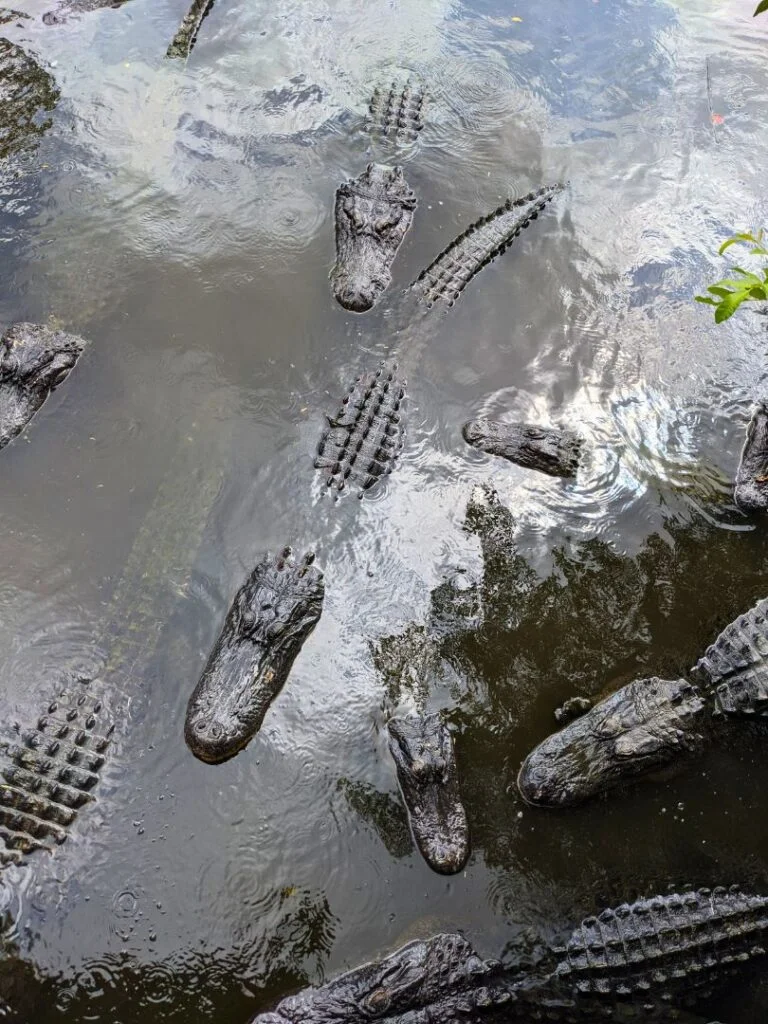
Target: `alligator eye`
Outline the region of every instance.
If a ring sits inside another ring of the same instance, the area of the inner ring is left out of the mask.
[[[364,1001],[363,1005],[366,1010],[375,1013],[381,1013],[388,1009],[390,1002],[390,996],[385,988],[380,987],[370,994]]]

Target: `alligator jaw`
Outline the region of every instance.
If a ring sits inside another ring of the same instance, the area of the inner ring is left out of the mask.
[[[397,768],[397,773],[415,840],[424,858],[431,868],[441,874],[455,874],[463,868],[469,856],[469,827],[459,791],[457,770],[451,734],[437,713],[423,717],[415,716],[389,720],[389,747]]]
[[[737,505],[745,512],[768,512],[768,404],[763,401],[756,406],[747,429],[747,437],[743,448],[735,482],[734,499]]]
[[[517,782],[522,797],[532,805],[555,807],[571,806],[641,775],[656,770],[700,749],[705,738],[699,731],[708,712],[698,690],[684,680],[669,681],[653,678],[636,681],[620,689],[579,718],[545,740],[527,756],[521,767]]]
[[[308,554],[296,565],[287,547],[275,560],[265,558],[253,571],[236,595],[218,640],[188,704],[185,726],[185,739],[193,754],[207,763],[220,763],[232,757],[245,747],[260,728],[268,708],[281,689],[302,646],[320,618],[324,593],[323,575],[313,564],[314,554]]]
[[[349,311],[361,313],[372,308],[391,282],[391,267],[398,250],[412,222],[417,198],[406,183],[401,167],[370,163],[360,176],[341,185],[337,191],[335,209],[336,241],[336,263],[331,273],[333,292],[338,302]]]
[[[342,975],[317,988],[309,988],[280,1002],[273,1012],[257,1015],[251,1024],[369,1024],[372,1020],[391,1024],[427,1024],[438,1021],[446,1023],[459,1019],[453,1011],[466,995],[470,1002],[486,981],[496,978],[496,963],[481,959],[467,941],[460,934],[438,934],[432,938],[407,944],[380,961],[366,964]]]

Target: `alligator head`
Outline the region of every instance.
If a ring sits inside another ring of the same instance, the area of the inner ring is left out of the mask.
[[[696,752],[703,744],[702,727],[706,714],[705,703],[694,686],[682,679],[671,681],[652,678],[632,682],[544,741],[527,756],[519,772],[518,789],[529,804],[556,807],[573,805],[631,779],[668,765],[688,753]]]
[[[32,323],[17,323],[8,329],[0,340],[0,448],[19,433],[55,388],[66,379],[85,347],[85,341],[77,336]]]
[[[313,565],[314,554],[306,554],[298,565],[292,561],[290,549],[286,548],[276,559],[265,558],[253,571],[235,596],[222,631],[199,681],[189,700],[185,724],[185,740],[196,757],[210,764],[227,760],[245,747],[258,730],[271,703],[282,687],[303,644],[319,620],[324,596],[323,574]]]
[[[452,1021],[455,1017],[447,1011],[442,1013],[439,1006],[452,998],[454,1002],[463,1002],[462,995],[483,992],[483,982],[492,976],[495,965],[480,958],[464,938],[457,934],[439,934],[428,940],[411,942],[381,961],[355,969],[318,988],[309,988],[280,1002],[273,1013],[259,1014],[251,1024],[368,1024],[373,1020],[393,1024],[425,1024],[429,1021]]]
[[[360,176],[341,185],[337,191],[335,209],[336,241],[336,263],[331,273],[334,296],[343,307],[353,312],[364,312],[372,308],[391,282],[391,267],[398,250],[412,222],[416,203],[415,195],[405,181],[402,168],[370,163]]]
[[[397,773],[416,843],[428,864],[439,873],[452,874],[461,870],[469,857],[469,827],[459,790],[457,769],[451,734],[438,714],[389,720],[388,726],[390,750],[396,765]]]
[[[768,512],[768,404],[764,400],[756,406],[747,429],[747,435],[736,477],[734,493],[734,499],[737,505],[746,512]]]

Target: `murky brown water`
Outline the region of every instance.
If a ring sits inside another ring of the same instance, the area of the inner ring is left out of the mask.
[[[679,884],[740,883],[768,893],[768,762],[761,734],[744,731],[683,775],[559,815],[524,809],[513,786],[520,759],[553,727],[552,710],[574,692],[593,695],[642,673],[683,672],[728,621],[766,593],[767,531],[735,511],[729,493],[751,401],[766,393],[766,333],[760,318],[745,312],[720,328],[690,298],[725,267],[713,254],[727,233],[765,223],[768,21],[751,20],[751,4],[574,0],[546,5],[498,0],[217,0],[188,64],[163,59],[187,0],[138,0],[55,27],[40,21],[54,0],[18,1],[31,20],[12,19],[1,31],[37,56],[61,94],[36,154],[2,180],[0,321],[54,317],[93,341],[77,369],[20,440],[0,454],[0,680],[6,732],[27,721],[72,672],[94,670],[123,625],[138,625],[130,667],[122,673],[117,748],[94,804],[56,855],[4,873],[11,972],[24,963],[22,1024],[242,1023],[293,988],[440,928],[463,928],[482,952],[496,955],[523,930],[549,931],[602,905]],[[454,310],[404,330],[396,292],[365,318],[345,314],[330,298],[333,190],[380,151],[360,129],[371,86],[410,71],[429,85],[428,125],[403,162],[421,205],[396,267],[396,285],[405,285],[467,224],[502,200],[549,181],[570,179],[569,189],[508,253],[472,283]],[[195,761],[182,742],[183,711],[234,591],[259,552],[286,544],[315,547],[328,579],[324,613],[261,732],[241,756],[215,769]],[[400,697],[451,709],[474,853],[465,873],[449,880],[431,873],[410,844],[382,731],[397,653],[419,665],[416,691]],[[367,502],[326,500],[310,465],[322,418],[353,376],[395,349],[410,378],[410,420],[405,456],[384,489]],[[522,418],[576,425],[592,448],[577,482],[554,481],[476,454],[460,438],[464,419],[507,410]],[[472,485],[491,481],[515,518],[517,550],[483,563],[479,538],[462,528]],[[442,609],[443,637],[426,651],[420,632],[458,567],[480,584],[484,620]],[[765,1021],[768,993],[758,979],[711,1009],[730,1024]]]

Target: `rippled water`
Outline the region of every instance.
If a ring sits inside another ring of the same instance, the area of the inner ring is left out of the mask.
[[[20,440],[1,453],[0,683],[6,732],[33,715],[73,673],[94,674],[129,623],[140,625],[119,682],[117,745],[97,797],[61,850],[5,872],[1,894],[9,956],[0,983],[15,987],[21,1023],[244,1022],[285,993],[437,928],[463,928],[482,952],[496,955],[521,932],[547,933],[596,907],[673,885],[739,882],[767,892],[766,763],[759,734],[742,733],[686,774],[560,815],[523,808],[513,786],[520,759],[553,728],[552,710],[573,693],[594,695],[643,673],[683,672],[725,624],[765,593],[766,530],[737,512],[729,492],[751,404],[766,388],[764,320],[746,311],[720,328],[690,297],[722,272],[716,246],[732,231],[765,224],[768,20],[751,19],[752,4],[586,0],[540,4],[494,0],[217,0],[188,62],[164,59],[187,0],[136,0],[48,27],[40,20],[55,0],[20,0],[1,32],[35,56],[61,93],[36,151],[15,157],[1,175],[2,321],[55,319],[93,342],[79,365]],[[234,592],[260,551],[314,546],[328,579],[324,613],[259,735],[239,757],[215,769],[195,761],[182,742],[183,710]],[[363,318],[334,305],[326,277],[333,258],[332,196],[340,180],[393,153],[361,130],[371,87],[410,74],[428,85],[427,128],[400,157],[420,204],[387,300]],[[450,708],[474,850],[466,871],[449,880],[431,873],[412,848],[381,726],[398,702]],[[356,374],[395,354],[410,380],[407,446],[397,471],[370,500],[331,502],[311,468],[321,421]],[[397,293],[466,225],[507,198],[560,179],[568,191],[445,312],[409,322]],[[459,432],[468,417],[499,414],[577,427],[589,444],[583,469],[572,483],[536,475],[469,450]],[[490,558],[464,521],[472,485],[491,482],[513,515],[508,556]],[[732,1024],[765,1021],[768,993],[758,980],[711,1009]]]

